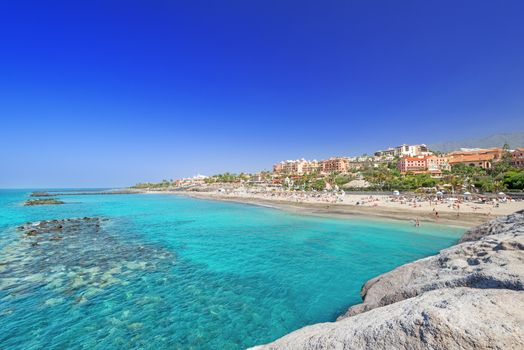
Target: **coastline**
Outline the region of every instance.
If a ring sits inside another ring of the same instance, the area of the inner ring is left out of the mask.
[[[489,214],[485,212],[473,212],[463,211],[458,216],[455,211],[439,209],[439,218],[437,219],[431,210],[422,210],[399,205],[393,206],[366,206],[343,203],[328,203],[304,201],[300,202],[280,199],[272,199],[253,196],[245,196],[219,193],[215,192],[177,191],[143,191],[144,194],[165,194],[183,196],[198,199],[224,201],[268,207],[286,211],[296,214],[339,218],[344,219],[359,217],[371,219],[388,219],[412,222],[417,219],[421,222],[468,228],[481,224],[502,215],[507,215],[513,212],[524,208],[524,202],[518,203],[517,207],[513,206],[501,209],[497,214]]]
[[[503,326],[511,333],[519,335],[516,323],[524,324],[524,316],[515,315],[512,309],[523,310],[524,302],[521,266],[523,246],[520,235],[524,234],[523,210],[508,218],[500,217],[492,222],[468,231],[457,244],[444,249],[437,255],[410,262],[367,281],[361,291],[362,303],[353,305],[335,321],[306,326],[257,349],[318,349],[319,344],[330,344],[326,348],[335,348],[340,344],[349,349],[376,348],[374,344],[386,343],[395,348],[428,348],[435,344],[447,348],[453,348],[455,338],[450,337],[448,331],[457,335],[462,344],[524,344],[524,333],[520,340],[490,332],[490,328],[497,329]],[[377,215],[365,215],[349,210],[354,207],[346,204],[312,203],[294,203],[282,200],[262,200],[258,198],[246,198],[219,193],[143,191],[139,194],[171,194],[209,201],[225,201],[274,208],[304,215],[332,216],[340,218],[363,217],[379,220],[397,220],[382,212],[386,208],[369,206],[355,208],[381,212]],[[185,203],[176,197],[154,196],[139,196],[134,199],[148,202],[159,200],[163,203]],[[399,215],[404,217],[404,225],[410,225],[405,219],[411,212],[404,207]],[[50,241],[60,242],[61,237],[52,235]],[[213,206],[202,201],[197,207]],[[37,235],[29,230],[26,235],[30,237]],[[265,215],[271,215],[271,211],[265,211]],[[510,320],[506,324],[498,320]],[[449,225],[441,220],[438,224]],[[454,317],[463,314],[467,317]],[[436,335],[437,339],[430,339]]]
[[[201,215],[205,216],[208,214],[207,210],[202,212],[202,208],[211,208],[215,207],[220,212],[231,212],[245,213],[262,219],[262,223],[268,223],[271,225],[283,218],[283,222],[293,223],[289,226],[286,224],[282,226],[278,224],[274,227],[277,232],[276,237],[281,236],[281,228],[288,227],[290,233],[294,233],[297,229],[297,226],[301,226],[300,217],[291,218],[292,215],[286,215],[286,212],[279,212],[275,210],[265,210],[261,208],[257,209],[250,204],[246,205],[241,205],[222,203],[221,206],[219,202],[215,202],[204,200],[192,200],[179,197],[174,197],[155,195],[127,196],[121,195],[114,198],[109,198],[109,200],[103,196],[99,196],[99,198],[87,199],[99,203],[100,206],[104,206],[108,203],[117,202],[116,210],[122,210],[119,208],[124,208],[124,210],[128,210],[128,205],[123,203],[132,203],[136,201],[138,205],[129,205],[138,209],[135,211],[125,211],[125,213],[144,213],[144,209],[147,208],[147,211],[154,209],[158,210],[159,213],[164,213],[167,215],[171,215],[167,213],[173,213],[173,218],[177,218],[175,220],[171,220],[163,215],[162,218],[166,219],[166,225],[154,225],[157,221],[156,217],[156,212],[153,216],[155,221],[144,220],[138,219],[137,222],[143,224],[140,229],[134,229],[129,231],[140,232],[140,237],[136,238],[143,244],[147,243],[147,240],[142,240],[147,231],[146,227],[152,227],[152,231],[155,235],[151,235],[156,242],[160,242],[155,239],[159,232],[165,232],[171,228],[177,231],[182,227],[182,230],[188,230],[188,234],[183,234],[180,236],[186,236],[188,241],[182,241],[177,239],[173,239],[174,244],[177,244],[179,248],[183,244],[187,246],[187,242],[192,242],[195,236],[199,235],[198,231],[194,236],[192,231],[194,228],[201,229],[201,223],[197,221],[198,225],[193,226],[192,221],[188,221],[193,219],[194,215]],[[45,216],[47,220],[43,220],[38,213],[31,221],[34,223],[42,224],[44,229],[48,224],[50,228],[54,225],[61,226],[60,230],[51,229],[48,234],[49,240],[55,247],[60,247],[60,244],[69,244],[71,236],[77,237],[81,239],[84,225],[80,224],[77,228],[76,225],[79,222],[87,222],[87,225],[92,225],[96,226],[97,222],[95,221],[90,221],[91,217],[84,217],[86,214],[89,215],[91,214],[84,211],[85,206],[82,206],[81,210],[75,211],[73,216],[65,207],[62,207],[67,215],[61,215]],[[283,250],[272,249],[274,242],[273,237],[267,236],[271,239],[266,240],[271,247],[268,251],[268,253],[263,260],[264,262],[269,262],[273,256],[277,257],[275,266],[280,265],[280,257],[286,256],[286,251],[290,251],[293,256],[303,245],[302,239],[296,240],[295,239],[287,240],[292,244]],[[119,211],[115,213],[112,205],[110,210],[96,210],[101,213],[106,213],[106,215],[95,215],[98,219],[102,220],[106,219],[108,221],[102,221],[102,232],[106,232],[103,230],[108,227],[107,233],[118,235],[120,233],[115,233],[115,231],[122,232],[122,229],[114,230],[116,221],[113,224],[112,219],[126,216],[131,214],[123,214]],[[345,299],[344,295],[347,295],[347,289],[343,288],[340,293],[346,293],[341,295],[337,295],[337,299],[343,305],[339,305],[335,308],[331,309],[331,302],[325,307],[330,310],[329,315],[330,319],[339,315],[349,305]],[[319,269],[320,273],[315,273],[316,277],[316,281],[322,281],[327,282],[330,280],[324,280],[324,276],[330,272],[325,271],[332,268],[333,261],[331,261],[333,257],[339,257],[341,261],[347,260],[341,255],[337,255],[341,252],[334,252],[335,254],[328,259],[323,259],[324,261],[323,265],[326,269]],[[212,237],[209,246],[202,245],[203,249],[198,249],[198,245],[195,245],[197,251],[202,251],[206,253],[204,254],[218,261],[227,261],[229,260],[216,259],[216,253],[207,251],[206,247],[213,247],[213,237],[216,237],[213,229],[207,230],[209,234],[202,235],[204,242],[208,241],[208,237]],[[310,243],[314,253],[314,251],[318,251],[321,258],[325,257],[324,248],[316,242],[316,239],[311,236],[311,233],[316,236],[315,232],[305,233],[304,237],[306,241],[309,241],[308,246]],[[119,254],[118,245],[112,245],[116,242],[111,241],[108,246],[104,246],[103,252],[109,256],[111,261],[119,261],[117,255]],[[271,282],[275,275],[277,269],[271,269],[270,276],[272,277],[267,279],[269,281],[267,290],[263,289],[266,294],[258,293],[254,294],[261,299],[263,299],[265,295],[271,295],[272,289],[274,286],[274,282]],[[29,242],[29,239],[33,240],[44,238],[40,233],[32,232],[32,224],[21,223],[25,226],[30,226],[27,236],[32,238],[24,238],[24,242]],[[267,318],[272,312],[274,306],[276,310],[280,310],[279,301],[278,301],[273,304],[267,303],[262,303],[264,310],[269,310],[268,315],[264,314]],[[177,210],[179,205],[193,208],[194,212],[186,216],[181,210],[182,217],[178,217],[179,214]],[[235,253],[239,250],[239,247],[248,247],[241,242],[241,244],[224,244],[233,249],[228,256],[236,257]],[[285,284],[286,291],[277,297],[281,300],[288,295],[287,289],[290,284],[295,284],[292,282],[300,282],[301,278],[297,279],[292,278]],[[28,251],[32,254],[37,254],[37,252],[46,252],[51,250],[42,245],[37,248],[30,246]],[[339,228],[337,228],[342,220],[336,220],[340,222],[334,224],[330,223],[326,225],[329,230],[328,234],[333,238],[331,235],[332,232],[337,232]],[[292,275],[302,276],[302,274],[306,269],[304,265],[298,263],[292,265],[296,265],[296,269]],[[83,297],[83,289],[79,289],[77,298],[83,303],[87,301],[90,303],[90,298],[92,294],[86,294],[85,299]],[[82,256],[75,249],[79,249],[78,245],[77,247],[69,249],[65,249],[59,250],[64,254],[73,254],[73,256]],[[227,271],[224,278],[224,285],[231,286],[232,290],[236,288],[233,283],[237,283],[235,279],[231,284],[230,275]],[[312,290],[314,291],[313,283],[320,283],[311,281],[311,284],[303,284],[311,290],[304,294],[310,293],[312,299],[306,299],[315,301],[318,300],[314,292],[309,292]],[[358,287],[360,287],[360,283],[348,283],[352,295],[358,295]],[[259,241],[258,234],[252,235],[255,244],[251,245],[257,250],[252,256],[256,256],[261,246],[257,245]],[[140,253],[136,258],[134,254],[125,254],[124,259],[129,259],[132,261],[142,261]],[[192,258],[199,262],[198,259],[201,253],[199,252],[194,256],[188,255],[187,250],[183,252],[184,259],[188,259]],[[134,238],[132,234],[123,236],[121,242],[134,242]],[[91,283],[91,280],[95,278],[98,275],[89,273],[84,279],[86,282]],[[75,231],[71,232],[69,229],[68,224],[64,224],[63,220],[67,220],[68,217],[71,221],[69,223],[74,225]],[[249,290],[254,284],[252,280],[248,280],[244,284],[240,284],[241,287],[248,286]],[[259,264],[254,264],[251,269],[246,271],[254,271],[254,273],[258,275]],[[286,281],[287,271],[281,275],[276,275],[279,276],[278,280]],[[305,259],[301,258],[296,262],[304,262],[305,260],[314,261],[309,254]],[[340,280],[341,284],[336,284],[337,288],[341,285],[345,285],[346,281],[350,281],[354,278],[344,278],[345,282]],[[282,265],[282,270],[288,270],[288,264],[292,261],[288,261]],[[238,216],[231,216],[231,220],[226,221],[236,225],[235,220]],[[207,277],[207,269],[204,264],[202,277]],[[155,202],[159,203],[160,207],[154,207],[150,206],[150,202]],[[254,342],[244,343],[245,347],[254,345],[260,341]],[[339,275],[339,269],[333,269],[335,271],[331,274],[335,276]],[[188,294],[188,302],[192,302],[194,300],[199,301],[198,299],[194,299]],[[234,233],[238,232],[237,228],[243,229],[244,225],[235,227]],[[381,232],[377,232],[377,242],[380,242],[380,238]],[[315,261],[315,265],[311,265],[311,270],[315,271],[317,266]],[[164,212],[163,210],[164,206],[172,206],[172,207]],[[365,266],[369,265],[361,261],[355,263]],[[337,251],[343,245],[339,244],[334,246]],[[239,237],[244,241],[246,236],[242,233]],[[25,198],[29,194],[25,193],[21,193],[20,196]],[[244,273],[245,269],[241,267],[238,274]],[[282,310],[288,310],[286,305],[287,301],[286,304],[282,303],[283,305]],[[297,293],[304,293],[304,289],[302,287],[301,290],[297,290]],[[215,219],[209,221],[210,225],[214,225]],[[342,230],[340,236],[348,236]],[[103,244],[104,241],[97,239],[98,244]],[[126,222],[124,226],[119,227],[124,229],[128,227]],[[315,224],[311,226],[314,229],[320,225]],[[376,245],[372,243],[372,246],[380,247],[380,244]],[[252,261],[260,262],[262,260],[256,259]],[[292,309],[288,309],[291,311],[287,311],[291,316]],[[71,201],[76,200],[78,198],[71,198]],[[351,227],[351,225],[347,226],[342,224],[343,227]],[[274,217],[278,219],[274,221],[271,220]],[[84,272],[83,270],[79,270],[79,274]],[[147,294],[142,298],[147,298],[149,294]],[[163,241],[159,248],[164,246]],[[348,266],[343,263],[339,266]],[[352,243],[345,246],[351,247]],[[411,248],[406,245],[406,250]],[[323,290],[321,285],[318,290]],[[105,270],[101,270],[102,273],[106,273]],[[116,272],[114,278],[118,278]],[[290,301],[291,305],[293,305],[294,301]],[[56,211],[61,208],[55,207]],[[301,219],[308,219],[306,216]],[[266,221],[269,216],[270,221]],[[90,232],[88,228],[85,232]],[[293,247],[295,249],[289,249],[289,247]],[[180,266],[184,269],[184,264]],[[208,288],[204,284],[203,288]],[[267,340],[273,339],[271,336]],[[171,226],[172,223],[177,226]],[[407,224],[402,224],[403,226],[407,226]],[[63,284],[67,286],[69,284],[65,283]],[[298,255],[303,256],[300,252]],[[90,207],[89,203],[86,207]],[[221,234],[218,230],[217,234]],[[229,252],[229,248],[225,250]],[[86,287],[90,287],[89,283]],[[248,297],[252,296],[248,293]],[[42,227],[38,226],[39,230]],[[95,240],[98,237],[94,236]],[[315,315],[320,314],[315,312]],[[247,339],[247,336],[242,338]],[[358,235],[356,235],[359,242]],[[249,303],[247,300],[245,304]],[[304,312],[304,314],[308,314],[309,313]],[[58,210],[54,213],[57,214]],[[189,223],[188,228],[186,225]],[[83,202],[82,198],[80,202]],[[211,216],[211,217],[215,218],[217,217]],[[297,221],[299,225],[296,225]],[[449,238],[450,240],[455,238]],[[96,248],[99,245],[95,245]],[[90,257],[94,258],[96,257],[92,256]],[[171,274],[171,268],[169,273]],[[361,282],[365,280],[363,278]],[[252,301],[255,298],[251,298]],[[327,297],[326,300],[330,300]],[[128,326],[124,324],[126,328]],[[336,293],[330,294],[335,295]],[[310,226],[306,224],[305,226]],[[280,278],[281,276],[285,278]]]

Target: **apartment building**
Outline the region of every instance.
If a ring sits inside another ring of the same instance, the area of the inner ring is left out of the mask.
[[[408,157],[415,157],[429,155],[431,154],[425,144],[415,144],[413,145],[403,144],[394,148],[389,148],[386,150],[381,150],[374,153],[375,156],[380,157],[394,156],[403,157],[407,156]]]
[[[431,173],[436,173],[441,172],[446,170],[447,171],[451,170],[451,166],[450,165],[447,157],[436,156],[432,155],[434,156],[427,156],[426,159],[428,171]]]
[[[401,173],[428,174],[439,176],[445,170],[451,170],[447,157],[433,156],[427,156],[409,157],[405,156],[400,159],[397,165],[397,167]]]
[[[512,164],[513,166],[523,168],[524,166],[524,148],[516,148],[512,153]]]
[[[319,162],[315,161],[310,161],[303,159],[296,160],[289,160],[283,161],[274,165],[273,166],[273,172],[278,174],[293,175],[299,175],[308,174],[320,170],[320,166]]]
[[[406,156],[411,157],[424,156],[429,154],[428,147],[424,144],[412,145],[404,144],[399,146],[395,147],[396,152],[395,156],[401,156],[399,157]]]
[[[312,160],[314,161],[309,161],[305,164],[303,166],[303,173],[306,174],[316,173],[321,171],[321,163],[316,160]]]
[[[397,166],[401,173],[426,173],[428,168],[427,161],[426,157],[403,157],[398,161]]]
[[[391,147],[386,150],[381,150],[374,153],[375,156],[377,157],[396,156],[397,152],[395,148],[391,148]]]
[[[335,173],[333,172],[342,173],[347,173],[349,169],[349,159],[344,157],[335,157],[337,158],[332,158],[325,160],[323,160],[319,162],[320,166],[320,171],[324,173]]]
[[[343,157],[336,157],[325,160],[317,161],[316,160],[310,161],[304,159],[294,160],[287,160],[273,165],[273,172],[277,174],[290,175],[301,175],[315,173],[322,173],[327,174],[336,172],[339,173],[347,173],[350,168],[350,163],[349,158]]]

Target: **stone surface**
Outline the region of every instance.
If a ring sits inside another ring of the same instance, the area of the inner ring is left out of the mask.
[[[524,323],[524,305],[524,293],[510,290],[454,288],[429,292],[415,298],[406,300],[332,323],[323,323],[306,327],[287,335],[273,343],[253,348],[258,350],[293,349],[314,350],[327,349],[524,349],[524,334],[522,330]]]
[[[363,303],[351,307],[337,322],[314,325],[295,332],[259,349],[386,349],[394,348],[409,349],[437,349],[460,348],[469,349],[492,348],[524,348],[524,210],[493,220],[466,232],[460,244],[444,250],[437,255],[410,263],[368,281],[362,289]]]
[[[459,243],[478,240],[483,237],[494,234],[499,234],[509,232],[524,234],[524,210],[520,210],[510,215],[497,218],[486,223],[473,228],[467,231],[460,239]]]
[[[514,290],[524,290],[524,234],[506,232],[499,235],[486,236],[479,241],[466,242],[441,251],[438,255],[419,260],[402,266],[392,271],[379,276],[367,282],[364,286],[361,293],[364,302],[350,308],[345,316],[353,315],[419,295],[425,292],[437,289],[450,287],[493,288],[502,288]]]

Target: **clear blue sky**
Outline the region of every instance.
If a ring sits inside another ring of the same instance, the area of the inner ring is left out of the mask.
[[[347,1],[174,1],[33,1],[13,0],[0,3],[0,187],[58,187],[130,185],[134,182],[229,171],[255,171],[270,168],[273,162],[290,158],[320,158],[336,155],[354,155],[405,142],[432,143],[524,129],[524,1],[430,1]]]

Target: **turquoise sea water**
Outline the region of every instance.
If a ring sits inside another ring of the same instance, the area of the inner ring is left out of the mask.
[[[304,325],[333,320],[350,306],[360,301],[359,291],[365,281],[402,264],[432,254],[455,243],[463,229],[426,224],[414,228],[408,222],[330,219],[295,215],[273,209],[239,204],[190,199],[171,195],[110,195],[64,196],[65,205],[23,207],[23,203],[31,191],[0,190],[0,349],[240,349],[273,340]],[[78,239],[55,242],[52,250],[29,248],[16,226],[28,221],[78,217],[105,217],[99,239]]]

